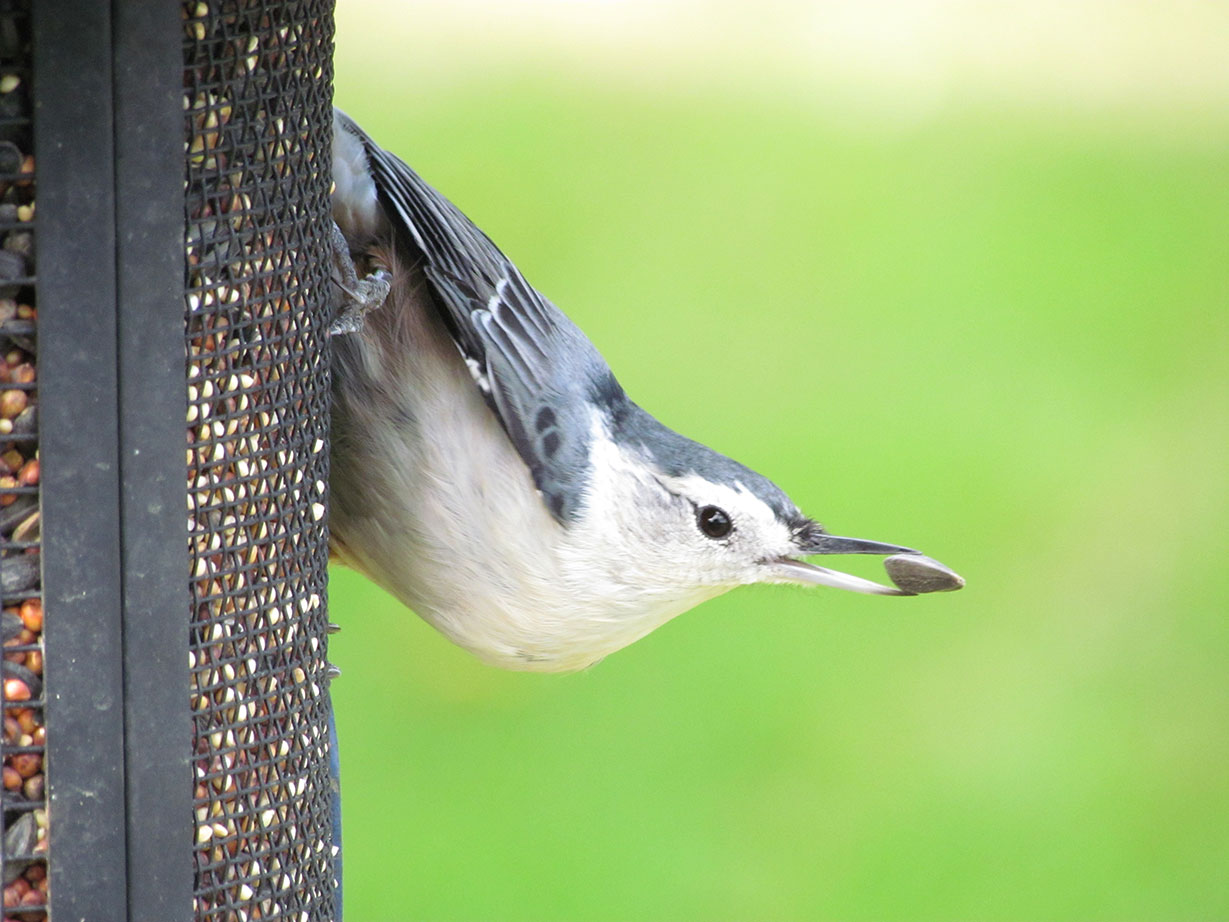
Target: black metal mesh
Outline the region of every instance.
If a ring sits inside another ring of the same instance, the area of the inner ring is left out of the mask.
[[[0,2],[0,556],[0,574],[3,590],[3,714],[3,836],[0,859],[3,869],[4,919],[42,919],[47,901],[47,811],[44,760],[46,739],[42,683],[42,607],[40,561],[39,470],[37,431],[37,356],[34,257],[35,193],[30,104],[31,60],[29,2]]]
[[[334,917],[326,646],[328,370],[327,323],[332,11],[331,2],[190,2],[184,3],[185,33],[188,451],[188,507],[192,562],[191,704],[195,722],[196,915],[203,920],[288,919],[325,921]]]

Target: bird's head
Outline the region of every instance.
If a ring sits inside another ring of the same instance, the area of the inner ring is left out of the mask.
[[[901,591],[849,574],[810,563],[801,558],[817,555],[867,554],[889,555],[918,553],[909,548],[875,541],[830,535],[815,521],[803,514],[777,485],[745,467],[731,472],[729,460],[717,455],[721,463],[706,473],[704,464],[696,464],[698,470],[681,474],[661,474],[655,478],[662,494],[658,510],[668,512],[671,535],[679,564],[711,584],[725,587],[758,583],[780,583],[820,585],[872,594],[900,595]],[[734,480],[723,479],[733,472]]]
[[[960,578],[910,548],[863,539],[834,536],[802,512],[781,488],[767,478],[733,460],[672,431],[635,407],[599,450],[593,510],[609,520],[612,539],[625,574],[668,592],[673,587],[702,600],[737,586],[758,583],[819,585],[872,594],[907,595],[961,587]],[[914,581],[911,587],[891,587],[805,561],[806,556],[845,554],[906,555],[925,564],[911,568]]]

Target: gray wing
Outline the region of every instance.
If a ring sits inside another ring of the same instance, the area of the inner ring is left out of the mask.
[[[393,226],[398,245],[418,255],[444,320],[475,381],[529,469],[553,516],[563,524],[576,515],[589,472],[590,408],[594,402],[615,403],[626,400],[602,357],[579,329],[563,313],[528,284],[518,270],[472,222],[398,158],[380,148],[351,119],[337,111],[338,129],[351,131],[364,143],[383,210]]]

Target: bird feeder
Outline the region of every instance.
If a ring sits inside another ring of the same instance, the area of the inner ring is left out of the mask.
[[[185,3],[0,0],[0,569],[3,591],[3,920],[210,920],[337,920],[341,914],[336,764],[328,690],[326,589],[329,410],[329,275],[332,7],[331,1],[190,0]]]

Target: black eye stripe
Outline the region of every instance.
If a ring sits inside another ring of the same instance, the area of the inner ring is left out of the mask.
[[[702,533],[711,538],[722,538],[729,534],[733,528],[732,520],[724,510],[716,506],[706,505],[697,509],[697,524]]]

